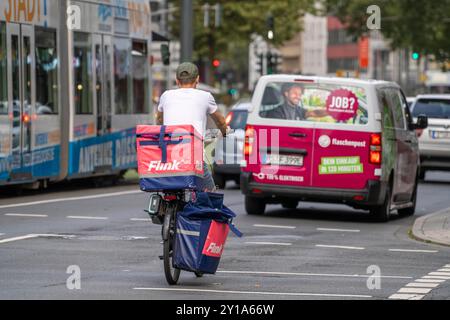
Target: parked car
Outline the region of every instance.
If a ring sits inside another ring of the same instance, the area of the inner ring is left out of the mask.
[[[296,208],[299,201],[342,203],[360,209],[367,209],[379,221],[388,221],[393,210],[402,215],[413,215],[415,210],[420,159],[415,129],[427,127],[427,118],[421,115],[414,124],[402,89],[395,83],[381,81],[320,77],[308,77],[292,75],[271,75],[260,78],[254,93],[246,127],[244,150],[245,160],[241,175],[241,189],[245,197],[245,207],[248,214],[263,214],[268,203],[280,203],[286,208]]]
[[[417,117],[421,115],[426,115],[429,120],[429,125],[427,129],[419,132],[419,146],[421,162],[421,167],[420,178],[424,180],[426,171],[439,170],[450,171],[450,95],[419,95],[412,107],[412,113],[413,117]]]
[[[245,127],[247,122],[248,112],[252,102],[244,100],[237,103],[226,116],[226,122],[234,131],[225,138],[221,137],[218,139],[215,150],[213,168],[213,177],[216,184],[219,188],[224,188],[228,180],[234,180],[239,186],[240,180],[241,163],[243,159],[243,149],[245,133]]]

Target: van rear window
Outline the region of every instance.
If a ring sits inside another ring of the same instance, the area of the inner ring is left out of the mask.
[[[287,120],[336,123],[360,125],[366,125],[368,122],[367,99],[365,89],[353,86],[342,86],[334,84],[301,84],[293,82],[271,82],[266,86],[259,111],[259,115],[264,118]]]

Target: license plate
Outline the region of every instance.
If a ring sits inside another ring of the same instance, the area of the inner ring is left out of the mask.
[[[303,166],[303,156],[280,155],[278,154],[270,154],[268,158],[269,162],[269,164],[273,165],[288,166]]]
[[[446,131],[429,131],[430,138],[435,139],[450,139],[450,132]]]

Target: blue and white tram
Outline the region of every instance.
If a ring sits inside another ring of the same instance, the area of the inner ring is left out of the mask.
[[[150,60],[151,34],[150,4],[148,0],[1,0],[0,5],[0,185],[20,184],[45,185],[49,182],[95,176],[116,175],[136,166],[135,139],[135,125],[153,122],[152,112]]]

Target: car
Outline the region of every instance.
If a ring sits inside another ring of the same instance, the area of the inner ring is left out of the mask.
[[[225,188],[226,182],[229,180],[234,180],[239,186],[240,182],[241,161],[243,160],[243,149],[245,133],[245,128],[248,115],[248,111],[251,106],[251,102],[248,100],[241,100],[232,107],[231,111],[227,114],[226,119],[227,124],[233,131],[226,138],[220,137],[218,138],[214,153],[213,172],[213,177],[216,184],[221,189]]]
[[[442,95],[419,95],[412,107],[412,113],[413,117],[417,117],[421,115],[426,115],[429,120],[429,125],[427,129],[418,132],[419,138],[419,147],[421,162],[421,167],[420,178],[425,179],[426,172],[431,170],[450,171],[450,94]]]
[[[245,197],[245,208],[248,214],[259,215],[264,213],[267,204],[280,204],[286,208],[295,209],[300,201],[324,202],[345,204],[358,209],[368,210],[376,221],[388,221],[393,210],[404,216],[415,214],[419,168],[420,164],[418,142],[415,130],[426,128],[428,119],[421,115],[414,124],[402,89],[395,83],[383,81],[291,75],[269,75],[260,78],[254,92],[246,126],[244,150],[244,161],[241,174],[241,190]]]
[[[416,98],[417,97],[406,97],[406,100],[409,108],[411,109],[412,105],[414,102]]]

